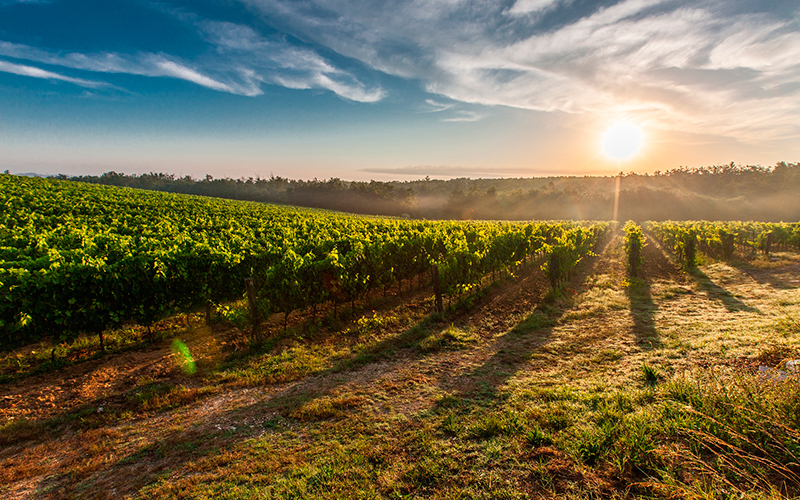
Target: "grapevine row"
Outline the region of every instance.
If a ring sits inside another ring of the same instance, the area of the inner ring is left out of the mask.
[[[639,276],[642,262],[642,251],[645,245],[645,238],[641,227],[633,221],[628,221],[624,227],[625,236],[624,237],[624,246],[627,258],[628,270],[629,274],[634,277]]]
[[[685,267],[691,267],[695,265],[696,251],[699,250],[716,258],[727,259],[732,257],[737,250],[744,254],[752,254],[760,251],[766,254],[776,251],[800,251],[800,223],[725,222],[690,221],[682,222],[666,221],[668,222],[647,222],[647,228],[662,245],[672,250]]]
[[[254,277],[261,313],[282,312],[287,316],[297,309],[314,308],[323,303],[362,300],[369,292],[394,286],[427,273],[437,264],[443,293],[458,294],[479,283],[487,273],[508,270],[529,258],[548,256],[546,270],[557,285],[579,261],[605,234],[606,224],[584,226],[572,223],[490,223],[413,221],[350,216],[335,213],[52,180],[0,175],[0,348],[48,337],[67,338],[82,332],[98,332],[131,321],[147,326],[163,317],[242,297],[245,278]]]

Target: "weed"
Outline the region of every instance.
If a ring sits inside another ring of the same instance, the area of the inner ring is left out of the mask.
[[[458,396],[450,395],[446,395],[439,399],[437,406],[444,409],[451,408],[457,408],[465,405],[464,399]]]
[[[553,439],[551,435],[535,424],[532,429],[531,429],[525,433],[525,441],[531,446],[535,447],[553,445]]]
[[[775,323],[775,330],[781,335],[785,337],[792,336],[800,336],[800,319],[792,315],[787,315],[779,319]]]
[[[457,436],[462,429],[458,417],[453,413],[448,413],[443,419],[441,424],[441,428],[445,433],[453,436]]]
[[[349,397],[325,397],[312,400],[300,406],[291,412],[290,416],[295,419],[303,421],[309,421],[324,420],[334,418],[342,418],[348,409],[358,406],[362,401],[361,397],[354,396]]]
[[[572,442],[577,458],[588,465],[594,465],[606,454],[614,440],[616,428],[613,424],[607,423],[601,427],[591,427],[582,431],[577,434]]]
[[[611,349],[605,349],[598,351],[594,357],[594,361],[599,363],[606,362],[612,362],[620,360],[624,354],[617,350]]]
[[[646,385],[653,386],[658,383],[662,376],[660,372],[657,368],[645,363],[640,367],[641,375],[642,379]]]
[[[419,350],[429,353],[445,349],[460,349],[476,342],[479,339],[472,329],[463,329],[451,325],[438,334],[429,336],[422,339],[419,344]]]
[[[434,456],[427,456],[416,462],[405,474],[403,479],[407,483],[407,487],[411,492],[421,487],[426,489],[433,488],[450,476],[451,469],[455,469],[456,465],[447,460],[446,458]]]
[[[41,423],[25,418],[19,418],[15,419],[9,419],[0,425],[0,444],[5,445],[9,445],[16,442],[28,440],[42,433],[44,427]]]
[[[492,413],[479,418],[476,423],[470,426],[467,430],[468,436],[473,438],[484,439],[502,435],[511,435],[518,434],[522,431],[523,426],[517,413],[513,412],[503,412],[499,413]]]

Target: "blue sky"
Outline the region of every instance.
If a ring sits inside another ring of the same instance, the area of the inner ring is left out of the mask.
[[[282,176],[294,178],[405,179],[424,177],[511,177],[563,174],[607,174],[621,170],[643,172],[731,162],[768,165],[800,159],[800,6],[796,1],[680,0],[511,0],[494,2],[459,0],[378,1],[360,0],[210,0],[153,2],[142,0],[0,0],[0,169],[16,172],[95,174],[111,170],[130,173],[158,171],[197,176]],[[622,162],[603,157],[599,143],[604,130],[620,120],[638,125],[646,137],[639,155]]]

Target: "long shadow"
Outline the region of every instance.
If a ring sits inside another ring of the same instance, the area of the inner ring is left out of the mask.
[[[643,263],[639,270],[639,277],[629,277],[628,284],[625,291],[629,300],[631,317],[633,321],[632,331],[640,348],[645,349],[659,348],[663,345],[655,325],[655,317],[658,307],[652,300],[651,285],[653,279],[659,277],[671,277],[674,270],[662,248],[654,242],[653,238],[647,237],[642,255]]]
[[[763,269],[757,268],[745,262],[736,260],[732,260],[727,263],[760,284],[767,284],[773,288],[781,290],[790,290],[800,288],[800,281],[797,280],[800,278],[800,265],[794,263],[783,267]]]
[[[496,351],[488,360],[468,372],[461,375],[440,380],[441,385],[455,385],[462,388],[456,397],[468,399],[479,395],[490,399],[495,397],[497,388],[517,373],[521,368],[530,363],[530,356],[540,350],[551,341],[553,330],[559,319],[566,311],[546,302],[536,306],[531,314],[496,341],[494,347]]]
[[[690,274],[695,280],[709,299],[722,303],[728,312],[747,312],[763,314],[759,309],[749,306],[734,296],[732,293],[716,284],[711,278],[698,268],[691,269]]]
[[[630,312],[633,322],[632,332],[635,336],[637,344],[640,348],[649,350],[661,347],[663,345],[656,328],[654,318],[658,308],[652,299],[650,282],[648,279],[636,278],[630,278],[626,291],[630,305]]]
[[[335,393],[338,388],[357,380],[360,385],[366,385],[384,375],[384,370],[358,369],[385,361],[397,364],[409,363],[430,354],[419,346],[428,338],[440,335],[452,322],[484,305],[488,296],[477,296],[468,308],[426,317],[399,333],[391,335],[359,351],[332,358],[327,368],[306,372],[294,379],[274,384],[263,383],[275,388],[274,392],[256,402],[233,409],[213,412],[204,420],[204,424],[221,423],[211,429],[211,434],[204,433],[208,425],[166,431],[158,440],[137,450],[134,454],[109,463],[90,477],[76,477],[70,470],[55,471],[39,487],[47,490],[60,491],[67,497],[76,488],[83,488],[94,481],[93,477],[113,475],[120,483],[118,493],[128,490],[133,493],[142,487],[151,484],[163,475],[165,469],[174,470],[189,462],[197,460],[214,453],[220,449],[269,431],[279,422],[292,416],[294,411],[307,404]],[[55,416],[31,421],[25,429],[0,433],[0,443],[23,447],[27,444],[61,439],[66,434],[114,425],[120,419],[107,420],[112,405],[121,411],[126,409],[138,389],[134,388],[112,396],[106,395]],[[179,384],[166,380],[157,390],[165,393]],[[253,426],[239,425],[248,420],[260,423]],[[142,467],[143,463],[152,462],[163,465]],[[401,360],[395,360],[399,351],[403,351]],[[202,401],[206,398],[201,394],[194,401]],[[102,407],[107,408],[103,414],[97,411]],[[76,450],[82,447],[82,443],[76,443]],[[0,452],[0,461],[5,457]],[[180,406],[191,402],[186,400]]]
[[[305,374],[298,380],[286,383],[269,396],[249,405],[215,413],[205,420],[205,427],[215,429],[213,435],[203,434],[202,428],[189,428],[168,432],[160,441],[140,449],[132,456],[121,459],[105,468],[102,473],[122,477],[129,471],[136,471],[136,481],[130,487],[134,491],[155,481],[164,473],[163,467],[145,471],[141,467],[141,463],[150,459],[169,464],[167,469],[175,470],[189,462],[198,460],[250,438],[286,429],[295,418],[295,411],[310,407],[327,396],[335,395],[337,389],[356,380],[361,387],[385,375],[385,370],[372,370],[369,366],[383,361],[399,364],[408,364],[430,354],[420,347],[426,339],[438,336],[455,321],[487,304],[491,296],[477,298],[467,310],[455,310],[448,314],[428,316],[404,331],[386,338],[356,353],[341,356],[332,360],[328,368]],[[514,348],[525,343],[529,352],[548,339],[539,335],[531,336],[531,332],[550,331],[552,326],[564,312],[555,308],[546,301],[541,304],[523,321],[518,324],[505,336],[508,348],[504,353],[517,361],[505,359],[512,364],[522,363],[525,357]],[[586,276],[585,272],[572,280],[576,282]],[[225,422],[233,422],[237,429],[225,426]],[[323,413],[318,419],[330,418]],[[219,427],[215,427],[215,422],[224,423]],[[397,359],[400,351],[403,357]]]
[[[122,457],[83,477],[67,469],[54,471],[39,485],[39,489],[58,492],[65,497],[96,482],[99,476],[106,485],[112,475],[118,495],[133,494],[141,488],[154,483],[168,470],[176,470],[187,463],[198,460],[233,446],[237,443],[275,430],[301,406],[334,393],[338,388],[353,381],[352,375],[360,367],[385,360],[391,360],[398,350],[404,350],[403,362],[421,357],[427,354],[416,347],[425,339],[446,329],[450,324],[437,316],[429,316],[403,332],[380,341],[364,350],[332,360],[331,367],[304,374],[297,380],[278,384],[279,390],[259,401],[228,410],[221,410],[207,414],[199,426],[171,426],[155,441],[138,449],[130,455],[118,452],[113,454]],[[133,397],[135,388],[120,394],[102,397],[53,417],[30,422],[28,427],[0,435],[0,443],[18,448],[44,441],[59,440],[71,432],[88,432],[92,429],[115,425],[116,420],[106,420],[112,406],[124,409]],[[367,384],[383,375],[382,370],[364,370],[358,372],[358,384]],[[86,445],[76,441],[73,453],[80,455]],[[159,390],[166,393],[172,387],[180,384],[167,384]],[[0,461],[12,458],[0,452]],[[99,407],[106,407],[106,412],[99,413]],[[205,400],[201,394],[195,401]]]
[[[551,293],[522,321],[496,340],[494,346],[495,353],[479,366],[459,376],[439,381],[443,385],[463,387],[454,397],[466,399],[480,398],[490,400],[497,398],[497,389],[524,367],[531,363],[530,357],[551,342],[553,332],[560,318],[570,310],[569,304],[559,304]],[[579,293],[585,286],[586,278],[595,273],[600,259],[598,255],[588,259],[563,288],[567,290],[574,290]],[[600,253],[605,253],[614,240],[611,238]],[[437,406],[446,406],[450,404],[448,400],[442,400]],[[569,302],[569,291],[564,297]]]
[[[443,333],[454,317],[433,315],[427,317],[402,332],[384,339],[358,352],[333,359],[329,367],[304,374],[296,380],[280,384],[271,394],[236,408],[207,412],[199,426],[171,426],[153,443],[139,448],[132,454],[107,463],[103,467],[83,476],[68,470],[58,470],[41,483],[40,488],[64,492],[65,496],[99,481],[105,485],[116,484],[120,495],[133,494],[142,487],[156,482],[166,471],[179,469],[186,464],[228,449],[245,440],[273,432],[279,432],[288,425],[286,418],[303,405],[336,393],[336,389],[357,380],[362,386],[383,376],[384,370],[358,369],[384,360],[401,365],[428,355],[419,345],[426,339]],[[545,300],[524,320],[518,324],[500,339],[499,349],[487,363],[475,370],[476,374],[495,369],[502,370],[491,380],[492,390],[515,373],[527,360],[528,356],[547,342],[557,321],[567,310],[555,306],[552,301]],[[47,422],[44,427],[54,427],[45,439],[57,440],[70,430],[77,430],[72,420],[85,421],[77,429],[104,427],[107,423],[99,419],[95,425],[83,419],[93,420],[98,407],[109,402],[109,397],[103,397],[74,411],[68,422]],[[598,258],[594,257],[566,286],[577,289],[595,266]],[[470,309],[475,310],[483,305],[480,299]],[[403,351],[402,359],[396,360],[398,351]],[[84,445],[76,443],[76,453]],[[128,394],[117,397],[127,400]],[[147,468],[141,465],[152,462]]]
[[[239,428],[234,430],[223,425],[211,436],[204,434],[197,427],[169,432],[160,441],[142,448],[131,457],[123,458],[105,468],[103,474],[122,476],[129,470],[136,470],[135,490],[155,482],[165,470],[157,467],[147,471],[142,470],[141,463],[151,458],[169,464],[168,469],[175,470],[187,463],[211,455],[221,448],[227,448],[247,439],[291,427],[290,423],[296,419],[295,410],[311,407],[314,402],[335,394],[337,389],[356,380],[361,387],[385,375],[385,370],[372,370],[368,366],[383,361],[399,364],[408,364],[430,354],[420,347],[425,340],[439,335],[456,321],[485,305],[491,297],[478,297],[466,311],[457,309],[443,315],[430,315],[402,332],[384,339],[358,352],[333,359],[328,368],[305,374],[298,380],[286,383],[270,396],[252,404],[217,413],[205,420],[208,425],[214,422],[236,422]],[[544,303],[508,333],[509,347],[515,345],[532,331],[547,325],[553,325],[564,312]],[[510,348],[507,353],[522,361]],[[240,424],[247,421],[255,423],[249,426]],[[323,414],[318,420],[332,418]],[[401,350],[402,356],[398,362],[397,355]],[[534,348],[529,339],[524,342]]]

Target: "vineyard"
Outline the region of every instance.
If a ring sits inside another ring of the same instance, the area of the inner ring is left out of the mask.
[[[685,267],[690,268],[696,264],[696,252],[699,250],[712,257],[720,259],[731,259],[736,251],[745,256],[752,256],[759,252],[768,255],[774,251],[800,251],[800,224],[796,223],[721,222],[688,221],[686,222],[647,222],[646,227],[660,243],[670,249]]]
[[[254,312],[259,318],[282,312],[285,320],[294,311],[366,300],[373,293],[416,279],[436,280],[438,293],[451,297],[477,287],[488,273],[509,272],[529,259],[542,260],[553,287],[565,280],[581,259],[601,243],[609,231],[609,224],[466,222],[434,222],[355,217],[335,213],[41,179],[27,179],[4,175],[0,179],[0,294],[0,345],[8,348],[48,336],[60,341],[83,333],[98,333],[131,321],[147,326],[168,315],[190,312],[244,297],[246,278],[253,278]]]
[[[432,498],[521,499],[646,498],[799,498],[800,486],[800,224],[740,222],[573,222],[429,221],[364,216],[0,174],[0,497],[12,499],[111,498]]]

